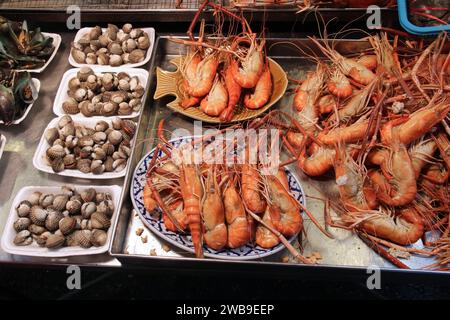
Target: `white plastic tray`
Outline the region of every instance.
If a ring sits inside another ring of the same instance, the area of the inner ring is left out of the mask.
[[[31,186],[22,188],[17,194],[13,201],[7,221],[2,235],[1,244],[2,249],[6,252],[17,255],[48,257],[61,257],[100,254],[106,252],[112,239],[112,231],[115,227],[114,222],[116,221],[115,216],[117,215],[119,204],[119,200],[122,190],[120,186],[85,186],[69,185],[75,188],[79,193],[88,188],[94,188],[98,192],[109,192],[112,196],[112,200],[114,203],[114,212],[111,218],[111,225],[107,233],[107,241],[103,246],[99,247],[84,248],[78,247],[63,247],[55,249],[50,249],[38,246],[35,242],[28,246],[18,246],[13,243],[16,233],[13,227],[14,222],[18,217],[15,208],[21,201],[26,199],[28,195],[36,191],[44,193],[60,193],[61,189],[59,188],[62,186]]]
[[[14,120],[11,124],[20,124],[27,116],[33,106],[35,101],[29,105],[26,109],[23,115],[18,119]],[[34,85],[37,91],[38,96],[39,96],[40,86],[40,82],[38,79],[34,78],[32,78],[33,85]],[[1,120],[0,119],[0,124],[4,124],[5,123]]]
[[[45,138],[45,133],[48,128],[56,127],[59,120],[59,118],[54,118],[48,125],[44,131],[41,137],[40,141],[33,158],[33,163],[34,167],[41,171],[48,173],[55,174],[62,176],[73,177],[87,179],[112,179],[124,177],[130,161],[127,162],[127,166],[120,172],[104,172],[103,174],[83,173],[77,169],[66,169],[56,174],[46,160],[46,151],[50,146]],[[79,124],[93,128],[98,120],[104,120],[111,126],[112,120],[107,118],[101,117],[92,117],[94,118],[73,119],[76,124]],[[133,146],[134,140],[131,141]]]
[[[18,71],[27,71],[31,73],[40,73],[45,70],[46,67],[48,66],[55,56],[60,46],[61,42],[61,36],[58,34],[52,33],[42,32],[42,35],[53,38],[53,42],[54,50],[52,54],[47,61],[41,68],[33,69],[21,69]]]
[[[0,134],[0,159],[1,159],[6,143],[6,137]]]
[[[132,68],[139,67],[145,65],[149,61],[154,47],[155,37],[155,28],[140,28],[148,34],[150,42],[150,46],[147,50],[146,56],[145,56],[144,60],[138,63],[130,63],[115,67],[108,66],[95,64],[81,64],[76,62],[73,58],[70,51],[69,58],[69,63],[75,67],[79,67],[88,66],[95,70],[103,71],[105,69],[110,68],[117,69],[121,67],[125,67]],[[89,32],[92,28],[87,27],[80,29],[77,33],[73,42],[77,42],[84,35]],[[102,28],[103,33],[107,28]]]
[[[75,77],[80,68],[72,68],[65,72],[60,83],[55,99],[54,98],[53,111],[54,113],[59,116],[66,114],[62,108],[63,102],[67,100],[69,97],[67,93],[68,89],[68,84],[71,78]],[[141,84],[145,89],[149,75],[147,70],[136,68],[123,67],[119,68],[109,67],[101,70],[96,69],[92,68],[96,75],[107,72],[115,72],[113,73],[125,72],[131,76],[137,76]],[[115,117],[117,116],[124,119],[128,118],[129,119],[137,117],[140,113],[144,107],[144,101],[142,101],[142,105],[139,112],[134,112],[129,115],[116,115],[111,117]],[[89,119],[92,117],[86,117],[81,113],[76,114],[71,116],[74,120],[80,118],[85,119]]]

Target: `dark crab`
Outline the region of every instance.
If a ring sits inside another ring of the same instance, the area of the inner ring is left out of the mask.
[[[8,20],[0,16],[0,67],[7,68],[29,69],[42,67],[51,55],[54,49],[52,37],[46,37],[41,33],[40,28],[37,28],[33,31],[29,31],[26,20],[21,23]]]
[[[11,124],[15,119],[20,118],[29,106],[37,97],[37,91],[28,72],[21,72],[4,70],[0,70],[0,119],[7,125]]]

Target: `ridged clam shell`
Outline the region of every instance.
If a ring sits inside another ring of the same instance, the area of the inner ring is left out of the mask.
[[[73,123],[68,123],[68,124],[61,128],[60,131],[60,136],[61,134],[64,138],[65,139],[66,137],[75,135],[75,127]]]
[[[19,217],[28,217],[31,210],[32,204],[31,202],[27,200],[22,200],[16,208],[16,211]],[[40,195],[38,198],[37,196],[37,204],[39,200]]]
[[[145,56],[145,52],[143,50],[139,49],[136,49],[129,53],[129,59],[131,63],[138,63],[144,60]]]
[[[89,33],[89,39],[91,40],[95,40],[99,38],[102,34],[102,30],[101,27],[97,26],[96,26],[90,30]]]
[[[107,156],[111,156],[114,153],[115,149],[114,145],[109,142],[106,142],[106,143],[102,145],[102,148]]]
[[[81,207],[82,205],[80,201],[78,200],[71,200],[67,202],[66,207],[66,208],[69,212],[69,214],[74,215],[80,213]]]
[[[81,214],[83,218],[88,219],[89,219],[94,212],[96,212],[97,208],[96,204],[93,202],[84,202],[81,209]]]
[[[91,217],[92,228],[97,229],[106,229],[110,227],[111,223],[108,217],[104,214],[99,212],[96,212],[92,214]]]
[[[112,130],[108,135],[108,140],[111,144],[116,145],[117,145],[122,141],[123,137],[120,131],[116,130]]]
[[[33,239],[31,236],[31,233],[27,230],[22,230],[16,235],[13,241],[15,245],[22,246],[30,245],[32,243]]]
[[[97,122],[95,126],[95,130],[99,132],[103,132],[107,130],[109,128],[109,124],[105,121],[101,120]]]
[[[111,172],[114,171],[114,166],[113,168],[114,160],[112,157],[108,156],[105,161],[104,163],[105,167],[105,171],[107,172]]]
[[[62,107],[65,113],[70,114],[77,114],[80,112],[79,105],[78,101],[74,98],[73,97],[69,97],[66,101],[63,102]]]
[[[76,168],[77,164],[77,162],[76,158],[74,154],[67,154],[63,159],[64,167],[68,169],[72,169]]]
[[[148,49],[150,45],[150,41],[149,37],[145,34],[144,36],[140,36],[137,40],[137,45],[139,49],[146,50]]]
[[[92,137],[92,138],[96,144],[101,143],[105,141],[107,137],[105,133],[106,132],[100,131],[97,132],[96,131]]]
[[[101,174],[105,171],[105,167],[102,162],[101,160],[93,160],[91,163],[91,172],[94,174]]]
[[[95,74],[93,70],[89,67],[81,67],[79,71],[77,73],[77,78],[82,82],[88,81],[87,80],[88,76],[92,74]]]
[[[69,115],[65,115],[61,117],[58,121],[58,128],[60,129],[67,125],[67,124],[72,123],[73,123],[73,119]]]
[[[59,221],[59,229],[63,235],[66,235],[70,233],[75,229],[77,222],[73,217],[72,217],[69,216],[65,217]]]
[[[82,148],[88,146],[90,147],[94,145],[94,141],[92,137],[90,136],[82,136],[78,141],[78,146],[80,146]]]
[[[44,208],[46,208],[51,205],[53,204],[54,196],[53,194],[42,194],[39,200],[39,205]]]
[[[53,234],[49,235],[45,243],[45,246],[48,248],[56,248],[60,247],[64,244],[65,240],[65,237],[61,235],[57,234]]]
[[[115,54],[114,54],[110,56],[109,63],[112,66],[119,66],[123,64],[123,60],[121,55]]]
[[[23,230],[27,230],[30,225],[31,225],[31,221],[29,218],[21,217],[22,218],[18,218],[14,223],[13,226],[16,232],[19,232]]]
[[[97,193],[95,189],[93,188],[89,188],[84,190],[80,193],[81,199],[85,202],[90,202],[94,201]]]
[[[53,208],[56,210],[61,211],[65,209],[66,208],[66,204],[69,198],[69,196],[64,194],[60,194],[56,195],[53,201]]]
[[[97,206],[97,212],[98,212],[107,216],[111,216],[114,210],[114,205],[112,200],[102,200]]]
[[[34,206],[31,208],[30,217],[31,221],[35,224],[40,226],[44,226],[47,215],[47,211],[41,207],[39,206]]]
[[[107,102],[103,104],[101,108],[100,113],[103,116],[111,116],[116,114],[118,109],[118,104],[113,102]]]
[[[76,62],[81,64],[85,63],[86,55],[84,52],[78,49],[74,48],[72,48],[71,54],[73,58]]]
[[[45,227],[34,224],[31,224],[28,228],[28,229],[32,234],[36,235],[40,235],[47,231]]]
[[[93,116],[96,114],[95,105],[88,101],[84,101],[79,104],[80,113],[81,112],[84,116],[89,117]]]
[[[53,160],[52,159],[51,164],[52,170],[56,173],[63,171],[65,168],[64,160],[61,158],[57,158]]]
[[[29,195],[27,199],[31,204],[32,205],[37,205],[39,204],[39,200],[42,194],[41,192],[37,191]]]
[[[59,133],[57,128],[50,128],[45,131],[45,138],[49,145],[53,145],[53,142],[57,139],[59,138]]]
[[[47,149],[46,154],[49,159],[53,160],[57,158],[62,158],[66,155],[66,151],[64,149],[61,145],[53,145],[53,146]]]
[[[75,194],[75,190],[72,187],[68,186],[62,186],[61,189],[61,193],[66,195],[70,197],[74,195]]]
[[[107,239],[107,234],[105,231],[96,229],[92,231],[90,240],[93,245],[97,247],[103,246],[106,243]]]
[[[64,218],[64,216],[61,212],[54,210],[50,210],[48,213],[45,223],[45,225],[46,229],[53,232],[54,231],[56,231],[59,227],[59,221]]]
[[[79,170],[84,173],[89,173],[91,170],[91,160],[89,159],[79,159],[77,165],[78,170]]]
[[[79,230],[74,233],[74,239],[78,245],[84,248],[90,248],[92,245],[90,241],[91,235],[91,231],[89,230]]]

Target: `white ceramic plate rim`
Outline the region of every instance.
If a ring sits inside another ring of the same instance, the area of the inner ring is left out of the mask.
[[[133,172],[133,175],[131,179],[130,193],[130,197],[134,208],[144,225],[156,235],[167,241],[175,246],[184,250],[190,253],[194,253],[194,250],[166,236],[153,227],[142,215],[139,209],[134,196],[133,191],[133,186],[135,178],[140,167],[147,157],[153,153],[156,148],[154,148],[146,154],[139,162],[136,166]],[[225,260],[254,260],[264,258],[277,253],[286,248],[282,243],[280,243],[270,250],[259,255],[245,256],[229,256],[216,254],[205,252],[204,255],[210,258]],[[301,184],[297,178],[289,168],[288,170],[299,187],[302,196],[303,204],[306,207],[307,206],[305,193]],[[187,137],[176,138],[169,141],[170,142],[185,139],[198,138],[198,136],[185,136]],[[286,240],[291,242],[295,239],[297,234]]]
[[[45,193],[56,193],[60,192],[60,188],[63,184],[60,186],[30,186],[22,188],[17,194],[12,203],[9,214],[3,233],[1,240],[1,246],[4,251],[11,254],[29,256],[52,257],[62,257],[88,255],[100,254],[106,252],[112,239],[113,228],[115,227],[115,217],[118,213],[120,195],[121,197],[122,188],[116,185],[108,186],[74,185],[68,184],[66,185],[73,187],[79,192],[89,188],[94,188],[99,192],[110,192],[112,195],[115,208],[114,212],[111,218],[111,225],[107,233],[108,237],[106,242],[103,246],[99,247],[84,248],[78,247],[63,247],[56,249],[49,249],[44,247],[40,247],[36,244],[28,246],[18,246],[13,243],[13,240],[16,233],[13,227],[13,224],[17,216],[15,209],[20,202],[25,199],[27,195],[35,191],[39,191]]]
[[[27,116],[34,104],[39,97],[40,85],[40,80],[36,78],[33,78],[31,79],[37,91],[37,95],[38,95],[37,99],[32,102],[27,108],[22,116],[18,119],[14,120],[11,124],[12,125],[20,124]],[[5,123],[1,120],[0,119],[0,124],[4,124]]]
[[[6,137],[4,135],[0,134],[0,159],[1,159],[6,143]]]
[[[53,39],[54,50],[52,54],[47,61],[41,68],[33,69],[20,69],[17,71],[27,71],[31,73],[40,73],[44,71],[47,66],[48,66],[55,56],[60,46],[61,42],[61,36],[58,34],[52,33],[42,32],[43,35],[48,37],[52,37]]]
[[[63,102],[68,98],[67,91],[68,87],[68,83],[72,77],[75,77],[80,68],[73,68],[68,70],[64,73],[59,86],[54,100],[53,107],[53,111],[57,116],[61,116],[66,114],[62,108]],[[110,67],[100,70],[96,69],[92,69],[96,75],[107,72],[115,72],[113,73],[125,72],[132,76],[137,76],[143,87],[146,88],[147,83],[149,75],[148,71],[143,69],[134,68],[126,67],[116,68]],[[99,117],[106,118],[119,117],[123,119],[132,119],[138,117],[144,106],[143,96],[141,99],[142,105],[140,111],[131,113],[130,115],[117,115],[109,117],[98,116],[94,117],[87,117],[80,113],[73,115],[69,115],[74,119],[87,119]]]
[[[145,56],[144,60],[138,63],[134,63],[124,64],[120,66],[115,67],[109,66],[103,66],[96,64],[81,64],[76,62],[73,58],[71,54],[71,49],[69,55],[69,63],[74,67],[82,67],[87,66],[91,67],[95,71],[102,71],[108,68],[112,68],[115,70],[121,67],[133,68],[142,66],[149,62],[153,51],[155,39],[155,29],[150,27],[145,28],[139,28],[148,34],[150,41],[150,46],[147,50],[146,56]],[[92,28],[86,27],[79,30],[75,35],[74,42],[77,42],[85,33],[89,32]],[[107,28],[102,28],[103,33]]]
[[[45,138],[45,133],[49,128],[56,127],[60,117],[57,117],[50,121],[46,128],[43,132],[38,146],[35,152],[33,159],[33,164],[35,168],[41,171],[48,173],[55,174],[60,176],[73,177],[77,178],[99,180],[120,178],[125,176],[127,168],[128,168],[130,161],[128,161],[126,167],[122,171],[118,172],[104,172],[103,174],[95,175],[91,173],[83,173],[76,169],[66,169],[56,174],[51,167],[47,165],[43,158],[49,145]],[[101,117],[94,117],[92,118],[85,118],[73,119],[75,123],[82,124],[87,126],[94,127],[97,121],[102,120],[107,121],[111,126],[112,119]],[[135,139],[133,139],[131,143],[133,144]]]

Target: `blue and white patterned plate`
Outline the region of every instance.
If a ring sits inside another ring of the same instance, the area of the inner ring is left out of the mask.
[[[143,222],[151,231],[170,243],[178,247],[191,253],[195,253],[190,234],[181,234],[170,231],[166,229],[160,214],[149,214],[144,207],[143,198],[143,192],[146,181],[146,174],[155,150],[154,148],[139,162],[135,169],[131,183],[130,194],[133,205],[139,216]],[[250,243],[235,249],[226,248],[216,251],[204,245],[204,254],[206,257],[230,260],[244,260],[259,259],[277,253],[286,247],[282,243],[270,249],[265,249]],[[291,194],[301,203],[305,206],[305,201],[303,189],[298,181],[290,171],[286,169]],[[175,147],[191,141],[192,137],[186,137],[170,141]],[[296,235],[288,240],[292,242],[295,239]],[[162,152],[159,152],[158,157],[162,157]]]

